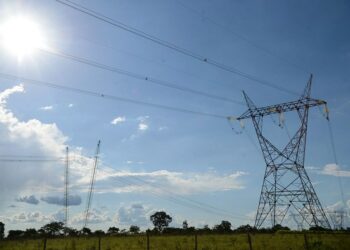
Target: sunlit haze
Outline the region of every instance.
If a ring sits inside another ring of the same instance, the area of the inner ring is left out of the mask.
[[[35,50],[39,48],[43,48],[45,44],[44,37],[39,25],[35,21],[30,18],[23,16],[16,16],[10,18],[1,24],[0,28],[1,40],[4,49],[14,54],[19,58],[21,58],[27,55],[31,55]]]

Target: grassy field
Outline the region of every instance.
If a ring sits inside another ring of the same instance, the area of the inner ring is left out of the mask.
[[[350,250],[350,234],[340,233],[307,233],[306,235],[299,233],[278,233],[274,234],[251,234],[251,247],[249,243],[248,234],[212,235],[197,235],[197,250],[231,250],[235,249],[244,250],[285,250],[295,250],[299,249],[312,250]],[[134,236],[114,236],[98,238],[94,237],[84,238],[86,237],[74,238],[46,239],[46,250],[107,250],[130,250],[143,249],[147,250],[147,239],[146,235],[138,235]],[[195,250],[195,236],[191,235],[183,235],[181,236],[150,236],[149,245],[149,250]],[[44,250],[44,239],[37,240],[10,240],[0,242],[0,250]]]

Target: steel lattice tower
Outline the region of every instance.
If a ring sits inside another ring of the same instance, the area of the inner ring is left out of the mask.
[[[284,219],[291,212],[300,214],[303,224],[310,226],[320,226],[326,228],[331,227],[306,171],[304,167],[308,117],[309,108],[327,104],[324,100],[310,98],[311,89],[312,74],[303,93],[298,100],[290,102],[258,108],[254,104],[248,96],[243,91],[248,110],[240,116],[236,120],[251,119],[253,123],[263,155],[266,164],[266,168],[255,221],[255,227],[259,228],[265,225],[274,226],[278,224],[282,224]],[[273,145],[264,135],[262,131],[263,120],[265,116],[287,112],[296,111],[300,121],[300,126],[294,135],[282,150]],[[267,221],[270,216],[271,224]]]

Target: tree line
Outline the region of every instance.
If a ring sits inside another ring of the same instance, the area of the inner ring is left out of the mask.
[[[201,228],[196,228],[193,226],[189,226],[187,220],[183,221],[181,228],[169,227],[169,226],[172,221],[172,217],[163,211],[158,211],[150,216],[150,221],[154,224],[154,229],[148,229],[144,232],[154,234],[191,234],[196,233],[200,234],[219,233],[260,233],[272,233],[278,231],[290,231],[290,228],[281,225],[277,225],[272,228],[264,228],[258,229],[249,225],[242,225],[232,230],[232,224],[228,221],[224,220],[220,223],[211,228],[207,225]],[[39,230],[32,228],[24,230],[9,230],[7,237],[7,239],[34,238],[52,237],[73,236],[97,236],[99,237],[107,235],[130,235],[142,233],[139,226],[135,225],[131,225],[128,230],[126,229],[120,229],[116,227],[109,227],[107,231],[99,230],[93,231],[89,228],[85,227],[80,230],[65,226],[63,222],[51,222],[41,227]],[[0,221],[0,239],[5,239],[5,224]],[[331,230],[320,227],[311,227],[309,231],[329,231]],[[350,227],[345,230],[350,232]]]

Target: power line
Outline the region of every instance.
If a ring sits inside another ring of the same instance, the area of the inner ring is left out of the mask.
[[[194,8],[190,7],[182,1],[180,0],[175,0],[175,3],[176,2],[184,8],[194,13],[203,19],[224,30],[229,31],[227,32],[242,40],[254,47],[279,60],[284,62],[289,65],[310,75],[310,71],[299,65],[289,60],[274,53],[270,50],[249,39],[245,36],[242,35],[235,31],[234,31],[226,26],[204,14],[200,11]]]
[[[114,101],[130,103],[138,105],[147,106],[151,107],[179,112],[196,115],[204,116],[213,118],[226,119],[227,116],[210,113],[180,108],[158,104],[147,102],[126,98],[97,92],[61,85],[32,79],[26,78],[19,76],[15,76],[10,74],[0,73],[0,78],[8,79],[18,81],[22,81],[30,84],[52,88],[76,93],[84,95],[97,97],[106,99]]]
[[[64,178],[65,190],[64,194],[65,202],[65,227],[68,228],[69,212],[69,163],[70,165],[69,158],[69,149],[67,145],[66,150],[65,168]]]
[[[337,168],[339,168],[338,159],[337,157],[335,145],[333,131],[331,122],[329,118],[330,117],[326,117],[328,118],[327,121],[329,122],[327,122],[329,133],[331,144],[333,157]],[[343,189],[343,185],[342,182],[341,177],[338,172],[338,182],[341,195],[341,198],[344,206],[346,207],[346,203]],[[339,170],[336,171],[339,172]]]
[[[64,159],[0,159],[0,162],[59,162],[63,160]]]
[[[129,51],[126,51],[115,47],[100,41],[94,40],[93,40],[75,32],[74,33],[74,37],[77,37],[82,40],[91,44],[104,48],[115,51],[115,52],[134,57],[146,62],[150,62],[154,64],[160,65],[169,69],[173,70],[173,71],[182,73],[194,78],[216,85],[217,84],[212,81],[210,81],[202,76],[193,73],[164,63],[164,61],[160,61],[157,59],[152,59],[142,56],[136,54]],[[224,97],[220,97],[222,101],[227,101],[229,102],[233,99],[229,99]],[[67,35],[66,31],[59,30],[59,32],[63,35]],[[239,88],[235,88],[238,92],[242,90]],[[239,102],[240,101],[233,100],[235,102]]]
[[[239,216],[235,216],[231,214],[226,212],[222,212],[218,211],[218,208],[215,208],[210,205],[202,203],[189,199],[182,197],[171,192],[166,191],[166,193],[170,196],[163,196],[153,191],[149,190],[148,189],[149,194],[150,194],[161,199],[167,200],[175,204],[194,209],[198,209],[210,214],[214,214],[222,216],[228,216],[232,218],[244,220],[247,220],[248,218],[241,217]],[[121,178],[115,180],[128,185],[136,185],[140,186],[142,185],[134,184],[136,183],[126,179],[125,180],[126,176],[117,176]],[[153,186],[152,184],[146,181],[139,179],[139,181],[141,181],[149,185]],[[164,189],[160,189],[163,191],[164,193]]]
[[[89,211],[91,206],[92,198],[94,190],[94,186],[96,173],[98,162],[99,155],[100,151],[100,141],[99,139],[97,146],[95,155],[94,160],[94,162],[92,174],[90,182],[88,197],[86,205],[85,216],[84,224],[84,228],[88,227],[87,226],[89,215]]]
[[[129,177],[131,177],[137,180],[146,184],[154,187],[166,192],[167,193],[173,196],[179,197],[181,199],[186,200],[197,205],[201,206],[215,210],[215,211],[220,210],[222,214],[223,213],[231,216],[233,215],[229,212],[223,209],[218,208],[202,202],[191,199],[182,195],[177,194],[168,189],[165,189],[163,185],[158,184],[144,180],[136,176],[133,176],[133,175]]]
[[[240,105],[244,105],[243,102],[215,95],[186,87],[180,86],[176,84],[166,81],[147,76],[136,73],[121,69],[116,67],[103,64],[95,61],[80,57],[65,53],[58,51],[40,49],[42,52],[80,63],[94,67],[123,75],[140,80],[155,84],[160,86],[178,90],[181,91],[214,99],[222,101],[234,103]]]
[[[75,10],[90,16],[113,26],[119,28],[123,30],[131,33],[135,35],[151,41],[160,45],[168,48],[195,59],[230,73],[232,73],[260,84],[289,94],[295,95],[299,95],[299,94],[286,88],[277,85],[261,79],[255,76],[242,71],[235,68],[206,57],[166,41],[149,34],[125,24],[121,22],[106,16],[93,10],[68,0],[63,1],[61,0],[55,0],[59,3],[69,7]]]

